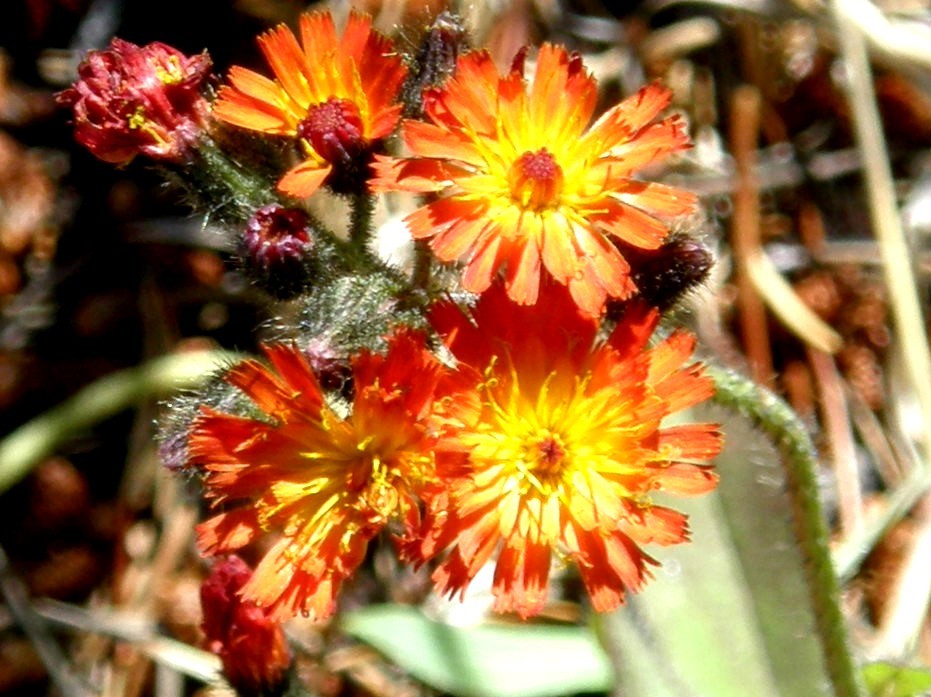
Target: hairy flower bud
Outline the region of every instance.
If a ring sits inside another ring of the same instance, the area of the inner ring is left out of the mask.
[[[190,57],[165,44],[155,42],[142,47],[115,37],[107,49],[89,52],[78,68],[78,80],[69,88],[56,95],[57,101],[73,110],[76,140],[100,159],[114,164],[127,164],[139,153],[157,160],[182,162],[188,159],[192,147],[203,131],[209,106],[199,91],[210,70],[211,60],[206,52]]]
[[[271,204],[258,209],[248,221],[243,232],[240,245],[240,254],[244,268],[255,283],[274,296],[283,299],[294,297],[304,289],[312,273],[312,254],[314,246],[313,233],[309,216],[303,210]]]
[[[454,71],[459,54],[467,48],[467,33],[459,16],[449,12],[443,12],[437,17],[424,36],[402,92],[405,105],[404,114],[405,118],[420,118],[423,113],[422,92],[428,88],[441,86]]]
[[[291,655],[280,623],[270,618],[264,609],[241,598],[239,592],[254,573],[245,562],[234,554],[214,565],[209,576],[201,586],[201,601],[203,612],[202,628],[206,636],[209,649],[221,658],[225,677],[240,695],[257,695],[280,694],[284,686],[286,673],[291,661]]]
[[[700,285],[707,277],[714,264],[713,255],[702,243],[684,234],[677,234],[672,236],[658,248],[653,250],[643,250],[625,246],[623,253],[631,267],[631,274],[639,295],[650,305],[664,311],[670,309],[689,291]]]

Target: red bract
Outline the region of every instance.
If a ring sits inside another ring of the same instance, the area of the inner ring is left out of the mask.
[[[78,68],[79,78],[73,86],[57,95],[58,102],[74,110],[75,139],[101,160],[117,164],[127,164],[139,153],[158,160],[182,162],[188,158],[192,147],[202,132],[209,106],[199,91],[210,70],[211,60],[206,52],[193,56],[187,56],[171,47],[157,42],[141,47],[115,37],[107,49],[89,52]]]

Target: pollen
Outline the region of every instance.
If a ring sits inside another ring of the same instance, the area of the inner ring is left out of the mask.
[[[154,68],[157,78],[165,85],[175,85],[181,83],[184,78],[184,74],[181,63],[177,56],[171,55],[161,64],[156,64]]]
[[[147,121],[145,113],[145,109],[142,105],[138,105],[131,114],[127,116],[127,125],[130,130],[136,130],[140,129],[145,125]]]
[[[521,207],[536,210],[557,206],[563,187],[563,171],[551,153],[545,147],[535,152],[525,151],[512,165],[508,173],[508,182],[512,198]]]

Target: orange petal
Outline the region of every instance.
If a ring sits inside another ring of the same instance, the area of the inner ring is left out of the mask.
[[[376,193],[391,191],[406,191],[420,193],[439,191],[449,186],[449,181],[458,171],[445,162],[437,160],[401,159],[375,154],[375,161],[370,165],[375,175],[368,183],[371,190]]]
[[[576,242],[583,255],[583,264],[588,267],[599,285],[611,296],[621,298],[629,295],[633,288],[633,284],[630,280],[630,270],[629,266],[615,246],[605,239],[603,235],[584,226],[578,224],[574,229]]]
[[[297,198],[306,198],[312,195],[322,184],[332,169],[329,165],[322,166],[312,159],[308,159],[289,170],[279,181],[277,187],[281,192]]]
[[[304,355],[294,346],[286,344],[275,344],[262,346],[266,355],[291,392],[292,412],[296,405],[303,411],[312,414],[318,413],[323,403],[321,389],[314,373]]]
[[[539,614],[546,603],[551,550],[548,544],[535,544],[520,540],[513,545],[506,545],[499,556],[495,569],[493,592],[495,596],[495,610],[499,612],[516,612],[523,619]]]
[[[479,167],[484,165],[485,161],[472,140],[461,134],[429,123],[417,121],[405,121],[402,132],[405,142],[414,154],[420,157],[430,157],[454,159]]]
[[[574,248],[569,230],[569,223],[562,218],[553,216],[541,218],[541,249],[543,264],[552,276],[561,284],[566,285],[575,274],[579,266],[578,258],[579,252]]]
[[[507,288],[509,297],[520,305],[532,305],[536,303],[539,291],[540,279],[540,256],[538,247],[533,235],[527,240],[515,243],[511,248],[512,252],[509,256],[507,262]]]
[[[219,95],[212,107],[212,112],[215,117],[230,124],[244,128],[279,135],[293,135],[295,122],[292,116],[277,105],[264,100],[267,85],[261,85],[259,81],[266,79],[253,73],[247,76],[242,72],[238,76],[238,83],[254,93],[264,95],[261,99],[237,88],[225,86],[220,89]]]
[[[254,510],[250,508],[239,508],[219,514],[199,524],[196,529],[198,547],[205,554],[210,555],[237,550],[247,545],[260,534],[261,530]]]
[[[486,203],[479,200],[469,200],[453,197],[435,201],[416,210],[404,219],[407,224],[414,239],[423,239],[449,231],[451,235],[457,234],[454,230],[466,235],[483,232],[490,224],[485,216],[486,210]],[[487,224],[480,228],[472,226],[460,227],[465,221],[483,221]],[[477,237],[471,238],[477,242]],[[447,261],[452,259],[443,259]]]
[[[262,52],[273,71],[278,81],[286,92],[301,108],[306,109],[313,101],[304,76],[306,67],[305,57],[294,35],[286,25],[279,25],[260,36],[258,40]]]
[[[707,493],[715,489],[718,482],[718,477],[709,466],[700,466],[688,463],[676,463],[657,469],[651,480],[655,489],[683,496],[695,496]]]
[[[365,137],[370,140],[377,140],[388,137],[394,130],[399,120],[403,106],[399,104],[380,109],[372,118],[368,120]]]
[[[299,29],[306,62],[311,65],[317,62],[335,54],[339,48],[334,22],[330,13],[317,11],[300,15]]]
[[[723,445],[723,436],[717,424],[700,423],[702,424],[685,424],[667,427],[659,431],[657,447],[661,452],[667,448],[672,448],[674,453],[673,457],[677,460],[708,461],[717,456],[720,452]]]
[[[339,43],[339,50],[341,54],[353,59],[359,65],[364,57],[373,57],[364,55],[367,44],[373,35],[372,28],[372,20],[370,15],[353,10],[351,11]],[[376,47],[384,49],[384,45]],[[379,55],[376,49],[375,56]]]
[[[635,133],[651,122],[671,102],[671,92],[657,83],[651,83],[603,114],[583,138],[584,146],[598,152],[604,152],[613,148],[627,140]]]
[[[609,150],[610,161],[621,168],[615,174],[624,175],[642,168],[653,162],[661,161],[673,153],[686,149],[691,145],[683,122],[677,117],[670,117],[659,123],[650,125],[635,134],[627,141],[617,145]]]
[[[486,51],[473,51],[459,57],[453,78],[449,80],[443,90],[432,93],[437,96],[438,101],[427,100],[425,106],[426,114],[436,122],[448,124],[453,127],[464,127],[478,134],[494,134],[496,125],[498,73],[490,56]]]
[[[607,198],[600,201],[599,212],[590,214],[588,219],[619,239],[624,242],[643,249],[657,249],[669,233],[666,225],[650,214],[623,203],[613,198]]]
[[[488,289],[491,284],[493,276],[500,266],[499,251],[503,240],[493,226],[488,226],[483,231],[484,240],[477,243],[477,247],[472,257],[467,263],[463,271],[462,278],[463,287],[469,292],[481,293]]]
[[[697,203],[697,196],[689,191],[652,182],[628,181],[620,189],[617,196],[620,200],[641,210],[648,211],[652,214],[671,217],[683,215],[693,212]]]
[[[477,240],[480,239],[486,228],[490,223],[481,217],[467,218],[436,233],[429,245],[438,259],[445,262],[457,261],[473,248]]]
[[[593,78],[582,70],[570,70],[571,59],[565,48],[546,43],[539,50],[536,69],[528,101],[528,115],[532,123],[539,124],[539,128],[559,143],[568,142],[574,145],[590,119],[597,100],[597,87]]]
[[[689,540],[688,518],[685,514],[666,507],[653,505],[645,508],[639,507],[629,516],[625,529],[632,539],[641,544],[653,543],[665,546],[682,543]]]
[[[313,96],[313,102],[321,102],[332,96],[345,97],[350,96],[342,86],[346,80],[351,80],[353,70],[346,70],[344,66],[336,63],[341,55],[335,27],[331,15],[326,11],[301,14],[299,28],[305,64],[309,67],[306,75],[309,89]],[[352,57],[347,57],[348,62],[353,63]]]
[[[589,264],[583,264],[573,277],[569,281],[568,287],[572,298],[580,310],[587,316],[593,318],[600,317],[608,295],[598,280]]]

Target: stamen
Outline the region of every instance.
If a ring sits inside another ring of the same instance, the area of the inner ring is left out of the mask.
[[[564,176],[561,168],[551,153],[544,147],[534,153],[529,151],[522,154],[512,165],[508,173],[508,181],[512,198],[522,207],[536,210],[557,205],[561,194]]]

